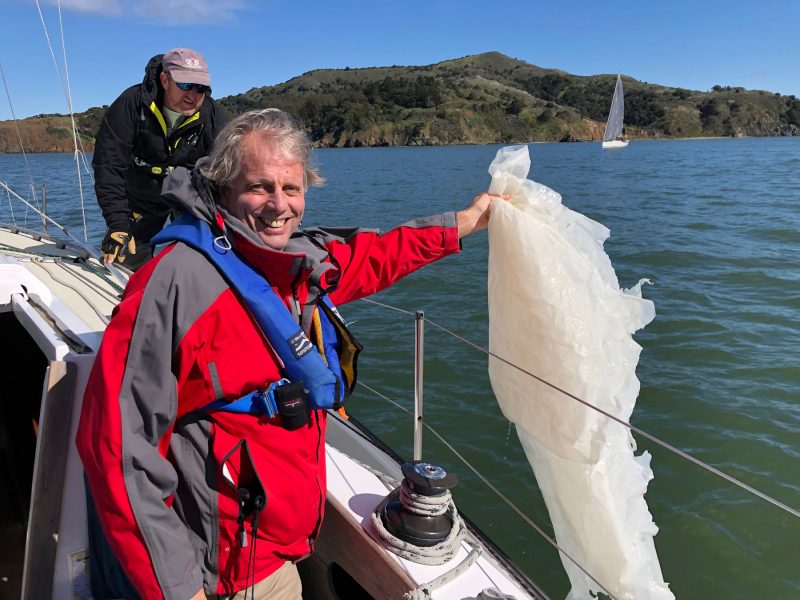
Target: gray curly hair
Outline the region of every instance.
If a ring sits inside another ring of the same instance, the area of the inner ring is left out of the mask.
[[[304,187],[323,185],[325,179],[311,163],[311,141],[298,121],[288,113],[274,108],[245,112],[233,120],[224,127],[217,137],[208,162],[200,168],[201,175],[221,189],[228,188],[239,174],[243,156],[245,139],[251,134],[258,135],[264,146],[286,158],[297,160],[304,165]]]

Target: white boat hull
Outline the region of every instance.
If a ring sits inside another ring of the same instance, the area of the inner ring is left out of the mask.
[[[610,141],[602,141],[602,148],[605,149],[619,148],[623,148],[627,146],[629,142],[626,140],[624,141],[620,140],[614,140]]]

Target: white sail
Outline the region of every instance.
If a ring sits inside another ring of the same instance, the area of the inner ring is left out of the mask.
[[[489,169],[492,176],[491,192],[511,194],[510,202],[494,201],[489,222],[489,343],[493,358],[488,362],[491,384],[503,413],[515,426],[545,500],[559,545],[619,600],[670,600],[674,598],[663,578],[652,537],[658,532],[643,497],[652,475],[649,454],[634,455],[635,442],[627,428],[524,373],[532,373],[626,422],[631,415],[640,386],[635,371],[641,349],[631,335],[655,317],[654,303],[641,297],[640,284],[623,291],[602,245],[610,232],[604,226],[562,206],[560,194],[527,178],[530,162],[527,146],[502,148]],[[573,588],[568,600],[588,600],[601,590],[570,559],[562,558]],[[512,362],[524,371],[508,366]]]
[[[603,142],[621,141],[623,128],[624,112],[624,97],[621,77],[618,75],[606,126],[603,138]]]

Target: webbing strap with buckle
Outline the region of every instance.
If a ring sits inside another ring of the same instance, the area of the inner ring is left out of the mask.
[[[272,382],[266,390],[257,390],[231,402],[221,399],[215,401],[205,406],[203,410],[223,410],[226,412],[231,412],[243,414],[264,415],[268,418],[272,418],[278,415],[278,411],[277,404],[274,397],[274,392],[276,388],[290,382],[284,378],[276,382]]]
[[[309,407],[313,409],[339,408],[351,390],[343,384],[341,370],[329,368],[318,351],[288,311],[283,301],[260,273],[238,256],[224,237],[214,237],[208,224],[190,213],[185,213],[151,239],[153,245],[174,241],[181,241],[198,250],[215,266],[243,302],[261,330],[280,361],[282,370],[290,381],[304,383],[307,387]]]
[[[154,165],[145,161],[138,157],[134,157],[134,164],[138,167],[150,172],[151,174],[156,175],[163,175],[171,173],[175,167],[170,165]]]

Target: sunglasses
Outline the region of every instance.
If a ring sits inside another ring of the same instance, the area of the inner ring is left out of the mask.
[[[190,83],[184,83],[174,82],[179,89],[183,91],[189,91],[194,88],[199,94],[204,94],[210,91],[210,86],[205,85]]]

